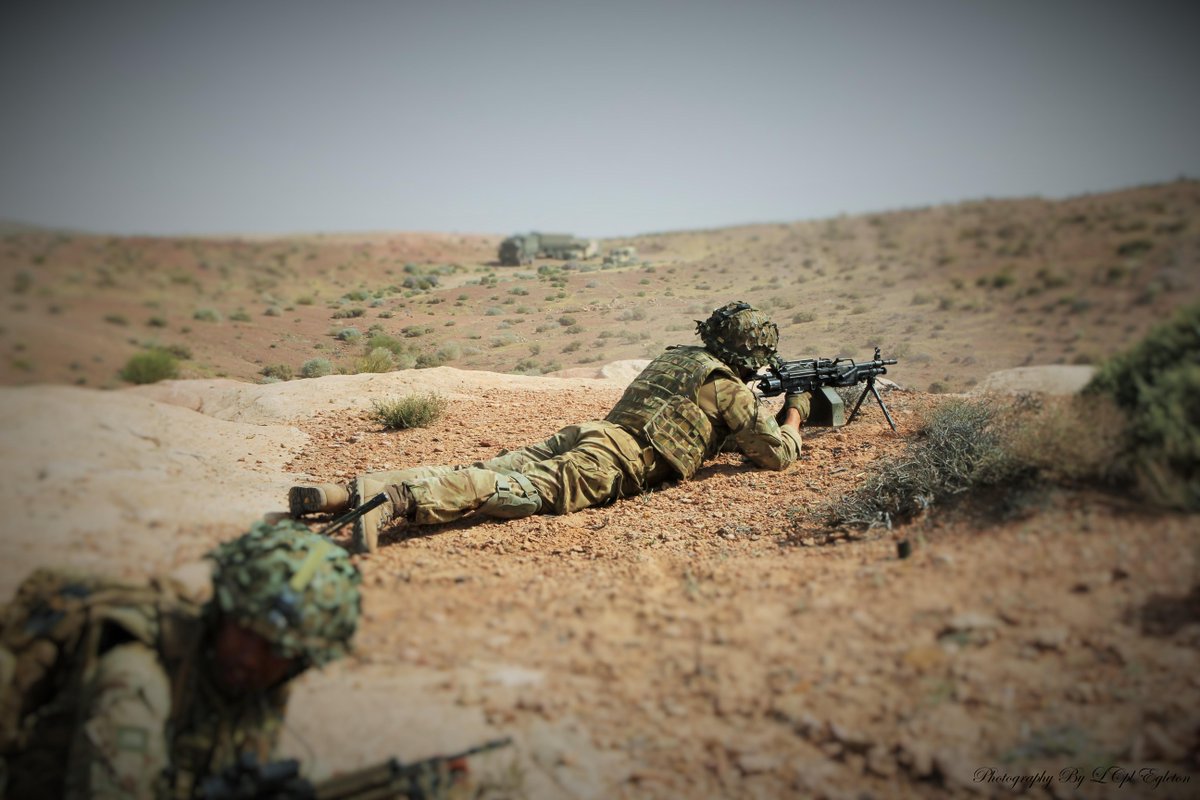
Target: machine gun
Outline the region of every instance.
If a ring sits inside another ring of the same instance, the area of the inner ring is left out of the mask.
[[[437,756],[405,765],[395,758],[314,784],[300,777],[299,762],[291,758],[259,765],[253,754],[245,752],[235,764],[218,774],[205,779],[200,786],[199,796],[205,800],[375,800],[436,800],[444,797],[451,786],[465,779],[468,772],[466,760],[471,756],[510,745],[513,741],[508,737],[487,742],[453,755]]]
[[[809,420],[809,424],[839,427],[853,421],[868,393],[873,394],[893,431],[896,426],[875,384],[876,377],[887,373],[887,366],[898,363],[897,359],[882,359],[879,348],[875,348],[873,361],[861,361],[845,358],[823,358],[782,361],[770,365],[768,374],[759,376],[754,381],[755,387],[763,397],[806,392],[813,392],[813,404]],[[844,402],[833,388],[854,386],[865,381],[866,385],[847,420],[844,415]]]

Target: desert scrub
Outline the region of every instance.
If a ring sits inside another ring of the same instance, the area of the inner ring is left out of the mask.
[[[396,362],[392,353],[385,348],[380,347],[371,350],[364,356],[354,361],[354,373],[380,373],[392,371],[396,368]]]
[[[893,522],[909,520],[922,511],[963,493],[997,475],[1010,472],[994,426],[995,410],[982,402],[955,401],[944,404],[932,411],[916,440],[900,456],[882,462],[858,488],[825,507],[822,512],[828,524],[867,527],[884,525],[890,528]]]
[[[348,342],[358,340],[362,334],[356,327],[351,326],[338,330],[334,335],[338,340]]]
[[[436,393],[418,393],[396,399],[380,401],[373,401],[372,417],[386,428],[394,430],[429,426],[442,417],[449,404],[447,399]]]
[[[328,359],[320,358],[307,360],[301,367],[300,372],[301,377],[306,378],[312,378],[321,377],[332,374],[334,370],[332,363]]]
[[[340,309],[336,311],[331,315],[333,319],[341,319],[358,318],[364,316],[366,312],[364,308],[350,308]]]
[[[199,321],[212,322],[220,322],[222,318],[221,314],[217,310],[209,308],[202,308],[195,311],[192,318]]]
[[[259,371],[264,378],[272,379],[278,381],[286,381],[290,380],[295,376],[292,367],[286,364],[266,365]]]
[[[1126,421],[1118,466],[1131,478],[1142,495],[1164,506],[1194,511],[1200,509],[1200,302],[1181,309],[1174,318],[1152,330],[1143,341],[1102,365],[1084,391],[1084,397],[1111,399]]]
[[[174,355],[165,349],[153,348],[131,356],[119,375],[125,381],[136,384],[149,384],[159,381],[178,377],[178,361]]]
[[[959,500],[985,499],[986,511],[1004,513],[1018,507],[1037,490],[1056,485],[1108,485],[1119,476],[1114,469],[1122,436],[1122,421],[1112,404],[1080,397],[1058,398],[1022,396],[1015,399],[957,400],[945,402],[929,412],[917,436],[901,455],[879,463],[858,488],[819,510],[826,524],[865,527],[905,522],[934,507],[945,507]]]

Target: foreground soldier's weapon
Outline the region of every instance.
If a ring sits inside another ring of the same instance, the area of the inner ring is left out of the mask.
[[[316,533],[321,536],[328,536],[363,516],[389,500],[386,493],[380,492],[370,499],[331,521],[327,526]]]
[[[202,782],[199,796],[205,800],[336,800],[437,800],[444,797],[451,786],[464,779],[468,773],[467,760],[470,756],[511,745],[511,737],[491,741],[452,755],[438,756],[404,765],[394,758],[314,785],[299,776],[299,762],[291,758],[260,765],[252,754],[243,754],[237,763],[221,773]]]
[[[839,427],[853,420],[868,393],[873,394],[893,431],[896,426],[875,385],[875,378],[888,372],[886,366],[898,363],[897,359],[882,359],[879,348],[875,348],[873,360],[865,361],[843,358],[820,358],[778,362],[768,366],[769,374],[759,376],[753,381],[760,394],[765,397],[806,392],[813,392],[813,405],[808,424]],[[844,419],[844,403],[833,387],[851,387],[865,381],[866,386],[855,405],[848,419]]]

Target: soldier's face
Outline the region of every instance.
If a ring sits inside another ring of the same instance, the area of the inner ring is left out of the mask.
[[[234,696],[263,691],[276,685],[291,673],[296,665],[295,659],[286,658],[276,653],[268,640],[230,619],[224,619],[219,623],[214,643],[213,663],[216,680],[227,694]]]

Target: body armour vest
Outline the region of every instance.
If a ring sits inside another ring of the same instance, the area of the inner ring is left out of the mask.
[[[645,439],[685,480],[691,478],[706,458],[711,457],[720,445],[711,422],[697,403],[700,388],[714,373],[737,380],[737,376],[727,365],[703,347],[681,346],[670,348],[651,362],[630,385],[606,419]]]

